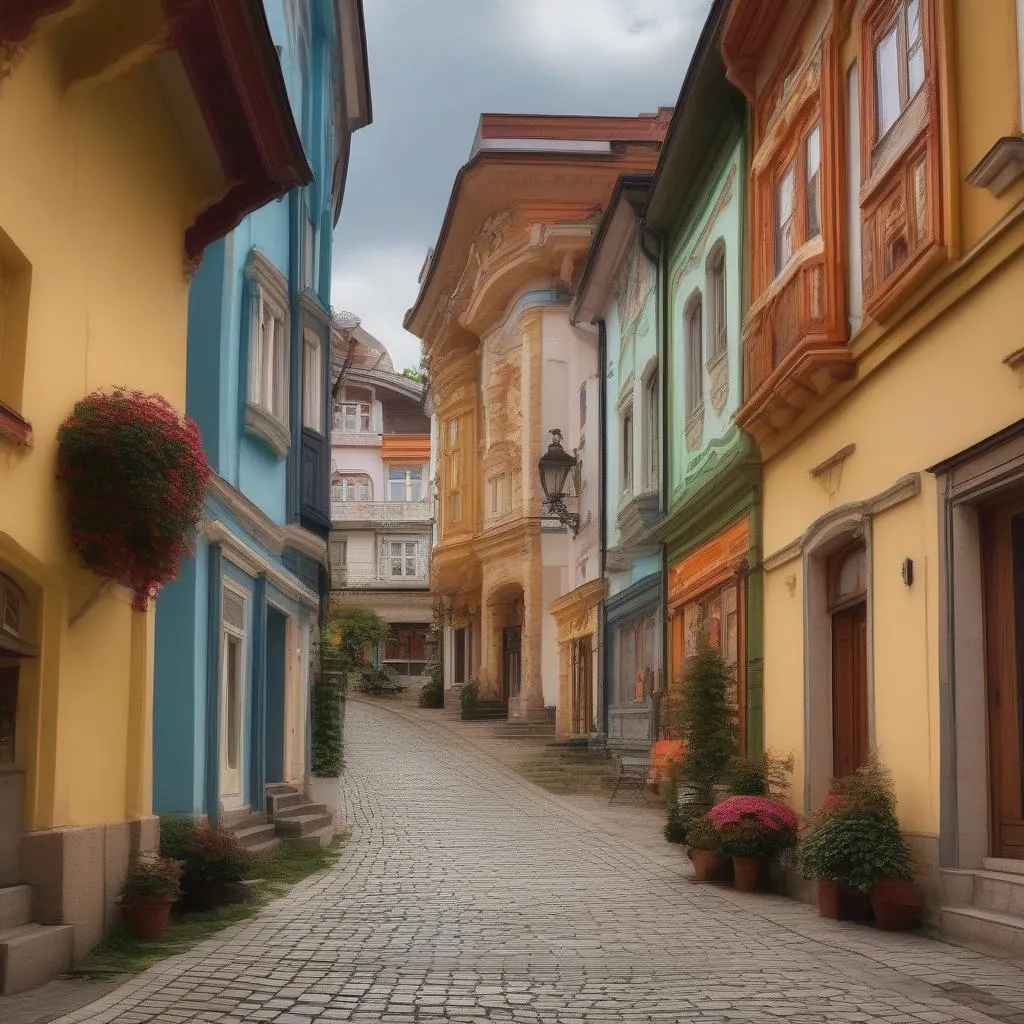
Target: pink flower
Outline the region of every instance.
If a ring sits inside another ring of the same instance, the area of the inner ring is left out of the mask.
[[[727,826],[741,824],[756,827],[763,832],[783,832],[796,833],[798,826],[798,820],[794,811],[787,805],[764,797],[752,796],[733,796],[714,806],[708,814],[708,818],[718,832]]]

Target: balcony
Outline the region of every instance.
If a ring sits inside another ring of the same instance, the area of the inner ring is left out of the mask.
[[[382,527],[400,527],[418,524],[427,525],[433,520],[433,504],[430,499],[417,501],[349,501],[331,500],[331,517],[333,523],[351,522]]]
[[[429,581],[429,560],[425,557],[417,556],[414,560],[414,575],[407,575],[409,558],[393,559],[384,556],[377,561],[361,562],[349,562],[343,565],[332,565],[331,578],[332,589],[426,589]],[[401,574],[391,575],[392,561],[396,566],[401,562]]]
[[[834,282],[829,282],[822,252],[794,266],[752,306],[748,314],[743,337],[744,399],[735,421],[760,444],[777,434],[840,381],[850,378],[856,370],[846,343],[846,326],[840,327],[834,297]]]
[[[331,446],[354,447],[381,447],[383,443],[383,436],[380,432],[360,431],[346,431],[335,426],[331,433]]]

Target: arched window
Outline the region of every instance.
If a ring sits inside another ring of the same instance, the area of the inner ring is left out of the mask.
[[[703,368],[703,305],[701,293],[697,290],[686,304],[685,321],[685,331],[687,355],[686,398],[686,410],[689,415],[703,406],[704,395]]]
[[[335,472],[332,476],[332,501],[367,501],[372,500],[372,483],[369,476],[365,474]]]
[[[707,290],[709,297],[709,325],[708,357],[711,361],[727,349],[727,325],[725,259],[725,244],[723,239],[719,238],[712,248],[706,262]]]

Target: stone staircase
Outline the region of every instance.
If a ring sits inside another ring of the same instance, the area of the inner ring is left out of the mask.
[[[943,932],[952,938],[1024,958],[1024,861],[986,858],[981,869],[941,869],[940,874],[942,895],[941,920]]]
[[[331,814],[324,803],[312,803],[297,788],[284,784],[269,784],[266,789],[266,795],[268,812],[279,839],[292,845],[303,846],[319,845],[326,848],[333,841],[335,834],[335,825]]]
[[[73,956],[74,928],[69,925],[42,925],[32,921],[32,888],[24,885],[0,887],[0,995],[11,995],[29,990],[50,981],[71,968]]]
[[[550,792],[568,794],[601,792],[612,788],[618,775],[618,767],[606,754],[589,750],[584,742],[565,741],[546,744],[539,748],[535,757],[521,766],[520,774]]]
[[[254,856],[264,856],[281,846],[274,823],[264,814],[252,811],[247,806],[241,809],[223,812],[220,825],[234,834],[241,846]]]

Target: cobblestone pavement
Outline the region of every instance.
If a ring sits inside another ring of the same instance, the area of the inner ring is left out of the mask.
[[[1013,964],[919,936],[885,934],[866,927],[821,921],[812,909],[778,897],[742,895],[689,882],[681,855],[654,846],[653,817],[637,810],[634,835],[625,830],[626,810],[605,811],[600,800],[565,799],[544,793],[470,743],[457,727],[430,713],[353,701],[347,714],[348,762],[344,799],[353,835],[334,869],[300,885],[291,895],[190,953],[167,961],[61,1022],[334,1022],[549,1022],[559,1024],[654,1021],[747,1022],[1024,1022],[1024,971]]]

